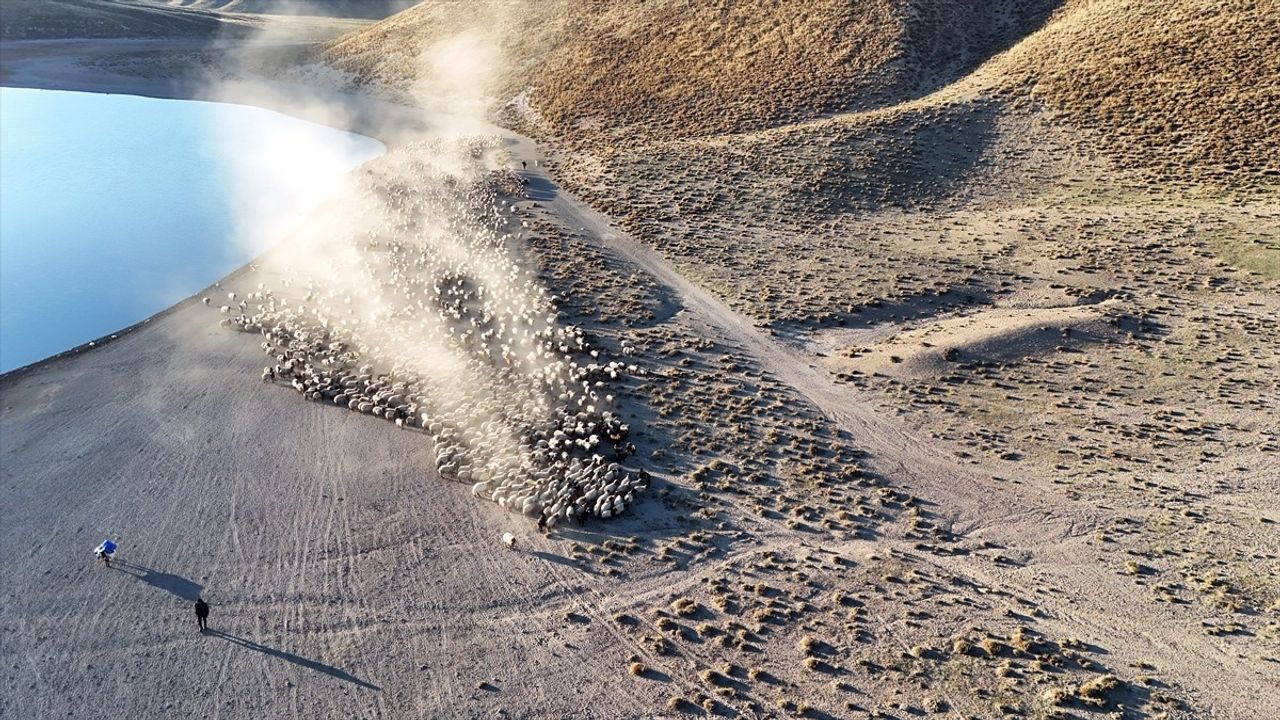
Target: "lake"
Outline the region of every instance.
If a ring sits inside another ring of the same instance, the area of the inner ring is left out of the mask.
[[[11,370],[132,325],[215,282],[271,246],[338,188],[349,169],[385,151],[378,141],[259,108],[229,104],[62,91],[0,88],[0,372]]]

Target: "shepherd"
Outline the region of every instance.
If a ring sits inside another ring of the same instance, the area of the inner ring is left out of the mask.
[[[207,620],[209,612],[209,606],[202,598],[198,596],[194,604],[194,609],[198,624],[198,631],[202,633],[207,630]]]
[[[110,567],[110,561],[113,556],[118,546],[112,541],[108,539],[102,542],[95,551],[96,556],[103,561],[105,566]]]

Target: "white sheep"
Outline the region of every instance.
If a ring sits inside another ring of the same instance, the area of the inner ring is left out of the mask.
[[[512,533],[508,532],[502,535],[502,541],[505,546],[509,549],[514,550],[516,543],[516,537]]]

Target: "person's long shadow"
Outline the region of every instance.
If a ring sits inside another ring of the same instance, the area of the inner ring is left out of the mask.
[[[380,691],[380,687],[359,678],[345,671],[323,663],[270,647],[218,630],[206,630],[205,634],[223,639],[234,644],[320,672],[341,680],[355,684],[362,687]]]
[[[558,193],[555,185],[547,177],[530,172],[526,170],[520,174],[525,179],[526,183],[525,191],[528,198],[535,201],[549,201],[555,199]]]
[[[111,569],[130,575],[152,586],[166,591],[186,600],[193,601],[199,597],[204,587],[200,584],[178,575],[163,572],[124,561],[116,560],[111,563]]]

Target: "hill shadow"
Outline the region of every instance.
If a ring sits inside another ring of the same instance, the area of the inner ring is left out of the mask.
[[[206,630],[205,635],[219,638],[239,646],[304,667],[365,688],[380,691],[380,687],[359,678],[341,669],[291,653],[264,645],[218,630]]]
[[[908,208],[932,207],[954,200],[987,160],[986,154],[997,138],[997,122],[1000,112],[1000,102],[988,100],[969,100],[906,112],[899,116],[865,124],[856,123],[834,126],[836,137],[832,142],[828,161],[815,176],[816,181],[805,199],[817,212],[832,215],[891,207]],[[813,142],[814,138],[808,134],[800,134],[792,141]]]
[[[1064,5],[1063,0],[1025,0],[1007,5],[961,0],[953,3],[914,3],[913,12],[907,13],[903,22],[903,61],[897,68],[900,75],[899,87],[905,101],[924,97],[967,76],[988,60],[1018,44],[1044,27],[1055,12]]]

